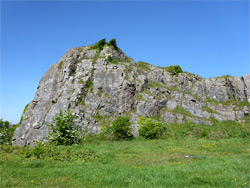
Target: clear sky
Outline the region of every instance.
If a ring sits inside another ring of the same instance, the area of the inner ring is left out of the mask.
[[[25,105],[32,101],[40,80],[51,64],[56,63],[59,59],[68,49],[92,44],[103,38],[116,38],[119,47],[129,56],[138,61],[144,61],[159,66],[180,65],[184,71],[198,74],[206,78],[225,75],[240,76],[250,73],[249,58],[249,1],[160,1],[156,2],[150,1],[99,2],[81,1],[39,1],[35,2],[29,1],[1,1],[1,105],[0,117],[13,123],[18,123]]]

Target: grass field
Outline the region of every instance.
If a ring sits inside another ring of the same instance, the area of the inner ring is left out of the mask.
[[[54,153],[49,156],[43,156],[44,151],[25,148],[15,148],[8,146],[2,146],[0,149],[0,187],[104,187],[192,187],[249,187],[250,175],[250,149],[249,138],[234,138],[214,140],[202,139],[186,139],[145,140],[143,139],[137,139],[130,141],[107,141],[95,139],[89,139],[89,141],[81,145],[67,146],[50,146],[48,153]]]

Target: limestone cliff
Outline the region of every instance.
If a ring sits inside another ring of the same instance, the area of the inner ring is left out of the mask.
[[[113,119],[119,114],[125,114],[130,116],[133,123],[133,135],[138,136],[138,127],[137,120],[138,116],[157,116],[167,123],[184,123],[187,121],[192,121],[198,124],[205,124],[212,125],[212,119],[216,119],[220,121],[230,120],[235,121],[243,121],[244,117],[249,115],[250,91],[250,75],[246,75],[241,78],[235,77],[222,77],[205,79],[195,74],[185,73],[181,73],[177,76],[173,76],[164,68],[154,66],[143,62],[137,63],[132,59],[128,57],[118,48],[113,48],[106,45],[101,51],[93,50],[88,46],[87,47],[73,48],[66,52],[57,63],[51,66],[40,81],[37,91],[33,100],[27,107],[23,115],[21,124],[16,130],[13,139],[13,145],[33,145],[38,140],[45,140],[49,130],[47,125],[53,121],[53,117],[58,114],[61,109],[65,110],[70,109],[78,115],[77,125],[90,133],[97,134],[100,132],[100,126],[98,121],[96,120],[95,115],[108,116]]]

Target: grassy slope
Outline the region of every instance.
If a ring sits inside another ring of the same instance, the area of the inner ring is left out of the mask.
[[[73,162],[49,162],[45,160],[32,159],[25,159],[17,160],[14,153],[6,158],[7,154],[1,151],[0,156],[0,187],[237,187],[241,186],[248,187],[250,178],[250,160],[249,156],[250,148],[248,138],[233,138],[229,139],[212,140],[198,139],[179,139],[175,140],[171,139],[163,140],[144,140],[138,139],[131,141],[103,141],[95,140],[89,141],[83,145],[75,146],[61,147],[62,150],[69,149],[73,152],[85,150],[91,148],[94,152],[104,156],[99,159],[85,162],[80,160]],[[183,158],[187,155],[196,157],[194,158]]]

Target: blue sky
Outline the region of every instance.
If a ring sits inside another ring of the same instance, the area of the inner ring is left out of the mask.
[[[60,1],[51,2],[47,1],[1,1],[1,105],[0,117],[13,123],[18,123],[25,105],[33,100],[38,83],[51,64],[56,63],[59,59],[68,49],[92,44],[103,38],[116,38],[119,47],[129,56],[138,61],[145,61],[155,65],[164,67],[177,64],[185,71],[198,74],[206,78],[225,75],[240,76],[250,73],[249,58],[249,1],[180,1],[136,2],[130,1],[118,2]]]

